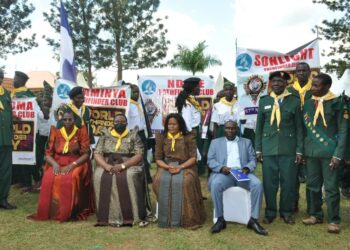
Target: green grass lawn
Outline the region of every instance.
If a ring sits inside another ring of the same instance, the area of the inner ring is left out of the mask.
[[[162,229],[153,224],[145,228],[136,227],[131,228],[93,227],[96,217],[91,215],[87,221],[62,223],[52,222],[36,222],[26,219],[26,216],[35,212],[38,194],[22,194],[16,189],[11,189],[10,201],[17,205],[19,209],[12,211],[0,210],[0,249],[119,249],[350,249],[350,200],[341,199],[342,232],[338,235],[332,235],[326,232],[327,227],[326,223],[320,225],[305,227],[300,220],[305,217],[305,184],[301,184],[301,192],[300,211],[296,216],[296,225],[286,225],[278,218],[270,225],[265,226],[269,232],[269,236],[265,237],[257,235],[252,231],[248,230],[244,225],[229,223],[227,229],[216,235],[211,235],[209,231],[212,224],[212,205],[206,179],[204,176],[201,180],[203,194],[209,198],[205,203],[207,214],[207,221],[203,227],[195,231],[180,229]],[[256,172],[261,176],[261,169]],[[155,200],[152,192],[153,204]]]

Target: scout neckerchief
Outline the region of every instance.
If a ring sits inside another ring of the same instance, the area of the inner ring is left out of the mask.
[[[230,114],[233,115],[233,109],[235,102],[236,104],[236,100],[234,97],[231,101],[227,101],[225,97],[222,97],[220,100],[220,102],[230,107],[231,108],[230,110]]]
[[[62,127],[60,130],[60,131],[62,135],[65,140],[65,142],[63,150],[63,154],[64,154],[68,153],[69,147],[69,143],[70,141],[76,133],[78,129],[78,127],[76,127],[75,124],[73,130],[69,136],[67,134],[65,127]]]
[[[69,104],[68,102],[68,105],[73,112],[81,118],[82,125],[84,125],[84,119],[83,119],[86,109],[84,103],[81,107],[81,112],[79,112],[78,108],[72,103],[74,102],[70,102]]]
[[[21,87],[13,89],[12,94],[11,92],[11,97],[13,97],[17,94],[16,93],[28,91],[28,88],[24,86]]]
[[[327,126],[327,124],[325,120],[324,114],[324,110],[323,101],[327,101],[336,98],[335,93],[334,95],[331,91],[327,91],[329,92],[325,95],[321,97],[312,96],[312,99],[317,101],[317,106],[314,117],[313,121],[313,125],[315,126],[317,122],[319,115],[321,115],[323,122],[323,124],[326,128]]]
[[[4,89],[1,85],[0,88],[0,96],[4,95]],[[4,110],[4,107],[2,102],[0,99],[0,110]]]
[[[119,134],[114,128],[111,132],[111,134],[112,136],[117,138],[118,139],[117,143],[115,147],[115,149],[116,153],[119,149],[122,143],[122,139],[128,135],[129,131],[128,129],[125,129],[123,133],[121,134]]]
[[[290,93],[285,89],[283,93],[282,94],[277,96],[274,92],[271,92],[270,96],[273,98],[274,98],[274,103],[271,115],[270,121],[270,125],[272,125],[276,117],[277,124],[277,128],[279,128],[280,123],[281,119],[281,114],[280,110],[279,103],[278,101],[285,97],[289,95],[291,95],[291,93]]]
[[[188,96],[186,100],[196,108],[197,110],[201,112],[202,111],[201,108],[200,104],[198,102],[194,97],[190,95],[191,96]]]
[[[301,88],[299,81],[297,80],[294,82],[293,87],[295,90],[299,92],[299,94],[301,102],[301,107],[303,107],[305,102],[305,93],[311,89],[312,83],[311,79],[309,79],[306,85],[303,85],[305,86]]]
[[[183,133],[179,132],[175,135],[174,136],[169,132],[168,131],[167,136],[168,138],[172,140],[171,145],[171,151],[175,151],[175,140],[181,137],[183,135],[181,134]]]

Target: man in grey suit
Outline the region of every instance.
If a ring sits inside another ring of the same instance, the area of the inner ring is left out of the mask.
[[[258,220],[263,196],[263,187],[261,182],[253,173],[256,167],[256,156],[250,140],[236,136],[238,130],[238,126],[236,122],[229,120],[224,125],[225,137],[221,137],[214,140],[211,143],[208,154],[208,164],[212,172],[209,178],[208,186],[213,200],[215,211],[215,215],[218,219],[211,229],[211,233],[217,233],[226,228],[226,223],[223,216],[223,192],[230,187],[239,186],[250,191],[251,195],[251,203],[252,207],[251,212],[251,217],[248,223],[247,228],[254,230],[257,234],[266,235],[269,233],[259,224]],[[244,173],[248,175],[249,181],[237,182],[230,173],[231,168],[236,169],[241,169]]]

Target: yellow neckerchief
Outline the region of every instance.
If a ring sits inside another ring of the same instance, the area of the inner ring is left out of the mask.
[[[290,93],[285,89],[283,93],[282,94],[277,96],[274,92],[271,92],[270,96],[273,98],[274,98],[274,103],[271,115],[270,121],[270,125],[272,125],[274,121],[275,117],[276,117],[277,124],[277,128],[279,128],[280,123],[281,119],[281,114],[279,105],[278,101],[283,98],[289,95],[291,95],[291,93]]]
[[[4,89],[1,85],[0,88],[0,96],[4,95]],[[0,99],[0,110],[4,110],[4,107],[2,102],[1,101]]]
[[[178,132],[177,134],[173,136],[169,131],[167,134],[167,137],[172,140],[171,145],[171,151],[175,151],[175,143],[176,139],[180,138],[182,136],[182,132]]]
[[[324,114],[324,110],[323,101],[327,101],[336,98],[336,95],[330,91],[327,91],[329,92],[325,95],[321,97],[312,96],[312,99],[318,101],[318,102],[314,117],[313,123],[314,127],[320,114],[321,115],[323,122],[324,126],[327,127],[327,124],[325,120]]]
[[[234,104],[235,104],[237,100],[234,98],[229,102],[230,101],[227,101],[225,97],[222,97],[220,100],[221,103],[228,105],[231,109],[230,112],[232,116],[233,114],[233,110]]]
[[[73,103],[74,102],[70,102],[69,104],[68,102],[68,105],[71,109],[77,116],[81,118],[82,125],[84,125],[84,121],[83,117],[85,113],[85,107],[84,103],[81,107],[81,112],[82,110],[81,114],[78,109]]]
[[[196,99],[192,96],[188,96],[186,100],[191,104],[199,111],[201,112],[202,110],[200,105]]]
[[[130,103],[131,103],[137,106],[139,113],[140,116],[143,117],[143,110],[139,103],[137,101],[130,99]]]
[[[301,88],[300,84],[298,80],[295,80],[293,86],[294,89],[299,92],[299,94],[301,102],[301,106],[303,107],[305,102],[305,93],[311,89],[312,84],[312,80],[310,78],[305,86]]]
[[[128,129],[125,129],[123,133],[121,134],[119,134],[114,128],[111,132],[111,134],[112,136],[117,138],[118,139],[117,143],[115,147],[115,149],[116,153],[119,149],[122,143],[122,139],[128,135],[129,131]]]
[[[11,92],[11,97],[13,97],[17,94],[16,93],[28,91],[28,88],[24,86],[21,87],[13,89],[12,94]]]
[[[63,150],[63,154],[69,153],[68,152],[69,148],[69,144],[70,140],[71,140],[78,130],[78,127],[76,127],[75,124],[73,130],[69,136],[67,134],[65,127],[62,127],[60,130],[60,131],[62,135],[65,140],[65,142]]]

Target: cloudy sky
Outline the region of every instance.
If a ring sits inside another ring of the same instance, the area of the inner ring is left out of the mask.
[[[236,39],[239,47],[287,52],[313,40],[317,36],[310,30],[316,25],[320,25],[324,18],[332,19],[335,14],[329,11],[325,6],[313,4],[311,0],[222,0],[218,1],[208,0],[161,0],[158,16],[169,16],[165,24],[168,31],[168,39],[172,42],[168,53],[169,57],[175,53],[178,44],[186,45],[192,47],[200,41],[206,40],[208,46],[207,53],[217,56],[223,62],[222,66],[208,69],[205,74],[217,77],[220,73],[230,79],[235,81],[235,57]],[[16,69],[26,72],[34,70],[47,70],[53,72],[59,71],[59,63],[53,59],[53,52],[41,36],[59,37],[44,20],[42,13],[49,8],[49,0],[29,0],[35,5],[36,10],[32,17],[32,29],[25,31],[26,34],[37,33],[39,47],[20,55],[9,55],[7,60],[0,59],[0,65],[6,65],[6,75],[11,77]],[[165,69],[161,71],[143,70],[136,72],[125,72],[124,79],[131,81],[136,81],[136,74],[154,74],[155,72],[179,74],[184,73],[178,70],[170,71]],[[109,69],[103,72],[104,77],[101,81],[113,81],[116,69]],[[327,50],[329,43],[320,41],[320,50]],[[326,58],[321,57],[321,64],[326,63]]]

